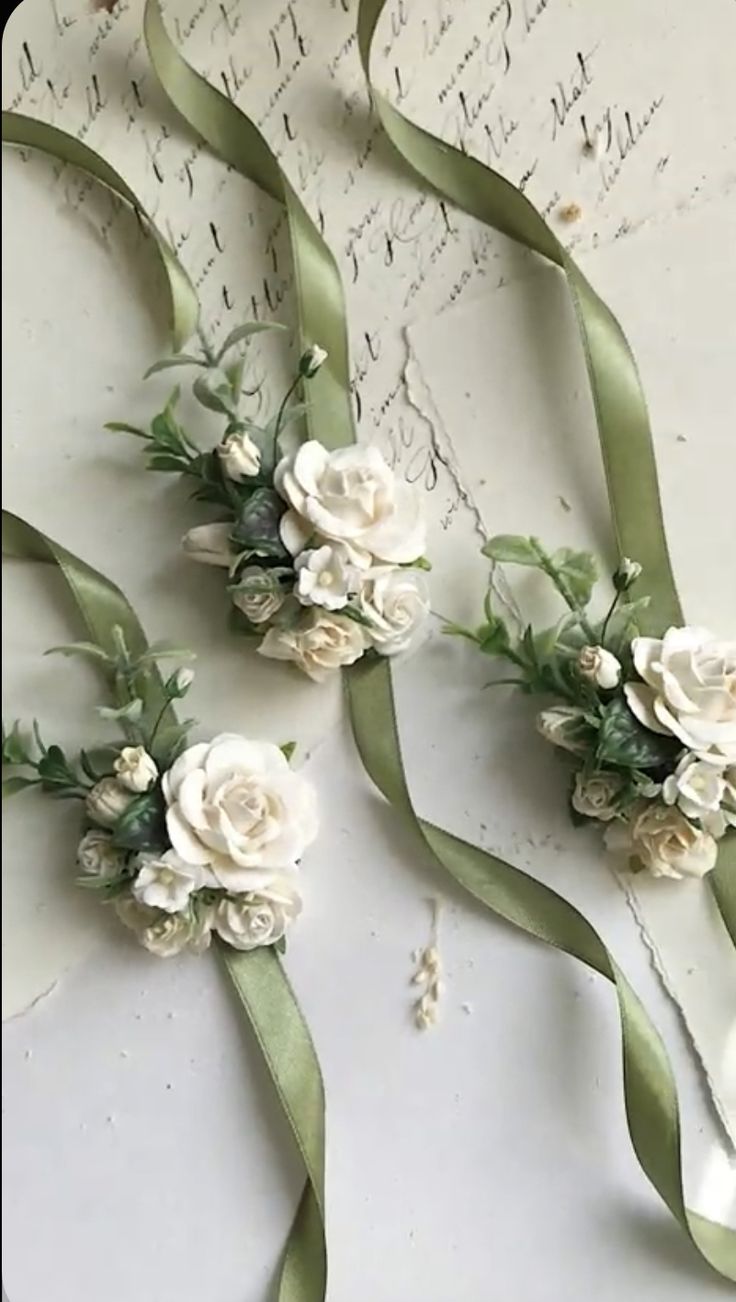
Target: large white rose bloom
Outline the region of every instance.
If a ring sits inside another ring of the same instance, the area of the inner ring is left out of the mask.
[[[397,568],[382,568],[367,576],[359,594],[358,607],[367,622],[366,631],[374,647],[380,654],[390,656],[407,650],[430,610],[428,587],[423,573]]]
[[[415,489],[397,478],[376,447],[354,446],[330,452],[319,441],[311,440],[301,445],[295,453],[285,456],[276,468],[274,486],[291,508],[282,518],[281,531],[285,546],[296,556],[315,536],[321,541],[344,543],[352,564],[367,568],[374,558],[384,562],[399,564],[414,562],[425,550],[426,534],[421,497]]]
[[[292,868],[318,833],[318,820],[315,790],[307,780],[291,770],[281,750],[272,743],[247,740],[239,735],[221,734],[208,743],[195,744],[186,750],[163,777],[162,788],[167,806],[167,828],[173,848],[184,861],[202,867],[202,884],[234,891],[257,891],[271,883],[274,871]]]
[[[635,667],[644,683],[627,683],[624,689],[629,707],[642,724],[655,732],[674,735],[690,750],[719,764],[736,763],[736,642],[718,641],[706,630],[694,627],[669,628],[662,640],[644,637],[634,639],[632,646]]]

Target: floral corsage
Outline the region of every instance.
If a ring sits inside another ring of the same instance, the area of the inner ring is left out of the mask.
[[[272,944],[282,949],[287,928],[302,909],[297,870],[301,855],[318,833],[316,794],[310,782],[289,767],[291,748],[224,733],[207,742],[186,744],[194,719],[177,725],[171,705],[187,693],[194,674],[187,666],[174,671],[163,683],[163,706],[150,723],[145,703],[156,660],[183,655],[162,643],[132,658],[119,628],[115,656],[89,642],[54,649],[104,661],[124,702],[117,708],[99,707],[99,714],[121,727],[120,740],[82,750],[71,760],[59,745],[45,745],[36,722],[28,737],[17,723],[2,739],[3,788],[8,793],[35,787],[51,795],[78,801],[82,810],[82,833],[77,852],[77,884],[113,905],[119,918],[151,953],[168,958],[184,950],[205,951],[213,933],[239,951]]]
[[[624,855],[632,871],[646,870],[656,877],[702,877],[716,866],[719,840],[736,826],[736,645],[697,627],[669,628],[661,638],[640,636],[636,621],[649,599],[626,600],[626,594],[642,573],[635,561],[624,559],[613,576],[614,598],[602,622],[592,621],[588,609],[597,575],[592,556],[565,548],[550,555],[535,538],[504,535],[490,539],[483,552],[494,561],[534,568],[547,575],[570,610],[554,627],[536,633],[530,625],[517,637],[493,608],[490,589],[485,602],[485,622],[475,631],[448,624],[446,632],[470,638],[484,653],[512,664],[516,676],[498,681],[517,685],[526,693],[547,695],[554,702],[538,714],[538,729],[549,742],[565,751],[571,765],[570,810],[575,823],[593,819],[607,824],[606,845]]]
[[[191,528],[183,540],[183,549],[193,560],[226,569],[234,629],[260,638],[260,655],[292,662],[317,682],[369,652],[389,656],[408,650],[429,611],[424,555],[426,532],[420,496],[414,488],[399,480],[377,448],[355,445],[329,452],[317,439],[286,447],[285,430],[304,415],[305,406],[294,399],[299,386],[315,376],[328,355],[315,345],[301,356],[296,374],[274,416],[262,426],[240,413],[244,358],[228,361],[237,345],[264,326],[251,324],[235,329],[216,352],[203,342],[201,355],[179,355],[156,364],[148,374],[173,366],[190,366],[200,371],[191,386],[194,399],[226,422],[222,438],[214,450],[202,451],[175,418],[178,388],[147,431],[116,421],[107,427],[144,439],[149,469],[179,473],[194,482],[193,497],[217,507],[217,520]]]

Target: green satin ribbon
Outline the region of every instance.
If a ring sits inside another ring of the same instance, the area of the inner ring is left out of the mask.
[[[619,1003],[623,1045],[625,1102],[632,1143],[643,1170],[707,1262],[727,1279],[736,1282],[736,1233],[687,1210],[684,1199],[680,1154],[680,1129],[676,1086],[663,1043],[642,1005],[598,935],[578,911],[551,889],[509,864],[421,819],[413,808],[402,762],[389,666],[385,661],[359,664],[344,673],[355,741],[369,776],[390,803],[409,820],[439,863],[471,894],[500,916],[532,935],[577,958],[614,983]],[[165,93],[187,123],[226,162],[285,206],[293,254],[302,345],[317,342],[328,350],[329,358],[311,385],[307,416],[311,435],[332,447],[348,445],[355,437],[350,401],[346,316],[341,281],[332,256],[262,136],[243,112],[188,65],[166,32],[157,0],[147,0],[144,27],[151,63]],[[639,556],[642,547],[626,540],[626,547]],[[654,560],[655,547],[649,539],[649,552]]]
[[[218,944],[218,949],[262,1054],[304,1164],[307,1178],[280,1267],[278,1302],[323,1302],[326,1286],[326,1249],[324,1232],[325,1111],[324,1092],[319,1063],[306,1022],[277,955],[271,947],[240,953]],[[52,564],[60,571],[88,633],[105,648],[115,649],[111,630],[118,625],[131,652],[141,655],[148,646],[141,624],[122,591],[106,577],[16,515],[2,511],[3,557]],[[154,669],[146,707],[154,709],[166,700],[159,674]]]
[[[386,0],[360,0],[357,24],[360,58],[378,118],[399,155],[420,178],[463,210],[559,267],[565,276],[579,331],[593,399],[618,555],[634,558],[644,566],[641,587],[652,599],[641,619],[642,631],[660,637],[664,628],[684,622],[668,551],[647,405],[633,354],[621,326],[528,198],[499,173],[412,123],[373,86],[370,75],[371,45]],[[732,834],[721,846],[717,866],[708,878],[725,925],[736,946],[736,838]]]
[[[6,143],[39,150],[86,173],[128,204],[138,213],[155,243],[168,283],[171,307],[173,349],[178,351],[197,328],[199,305],[194,287],[174,251],[158,230],[135,193],[109,163],[83,142],[54,126],[14,112],[2,111],[2,140]]]

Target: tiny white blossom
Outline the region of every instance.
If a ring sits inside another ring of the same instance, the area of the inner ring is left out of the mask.
[[[301,604],[321,606],[329,610],[337,610],[345,605],[353,583],[353,572],[345,549],[337,544],[325,545],[316,549],[303,551],[296,557],[295,566],[297,577],[295,593]]]
[[[188,908],[190,895],[202,884],[203,875],[201,867],[184,861],[175,851],[169,850],[161,855],[141,854],[138,859],[138,872],[132,886],[132,894],[138,902],[168,913],[178,913]]]

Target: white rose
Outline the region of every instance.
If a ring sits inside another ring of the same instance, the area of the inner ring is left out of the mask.
[[[718,851],[716,842],[712,835],[689,821],[680,810],[657,801],[643,801],[627,824],[619,825],[606,836],[606,842],[610,849],[625,849],[628,855],[656,877],[664,876],[677,879],[685,877],[703,877],[715,867]]]
[[[623,784],[623,779],[619,774],[603,771],[597,771],[586,775],[580,772],[576,775],[574,788],[571,799],[571,803],[574,809],[583,816],[601,821],[610,821],[617,815],[617,803]]]
[[[237,735],[223,734],[208,743],[200,743],[186,749],[163,778],[162,789],[167,805],[167,828],[172,846],[187,863],[202,866],[202,884],[234,891],[258,891],[272,880],[273,871],[293,867],[317,835],[318,819],[314,787],[301,776],[291,770],[281,750],[272,743],[247,740]]]
[[[214,909],[213,928],[226,943],[239,950],[248,950],[277,943],[284,935],[289,924],[301,912],[301,898],[292,880],[284,876],[273,879],[269,886],[257,892],[223,897]]]
[[[367,648],[366,632],[359,623],[347,617],[329,613],[316,608],[293,628],[270,629],[258,648],[259,655],[293,662],[314,681],[323,682],[333,671],[357,661]]]
[[[326,544],[317,549],[303,551],[296,557],[295,566],[297,577],[295,593],[299,601],[305,605],[318,605],[330,610],[336,610],[345,605],[354,582],[354,573],[346,550],[343,546]]]
[[[285,545],[294,556],[304,549],[315,534],[329,542],[344,543],[352,562],[367,569],[373,557],[389,563],[408,563],[416,560],[424,552],[426,537],[421,498],[416,490],[398,479],[376,447],[354,446],[330,452],[319,442],[311,440],[301,445],[295,453],[285,456],[276,468],[275,487],[291,508],[281,519],[281,534]]]
[[[393,568],[377,570],[368,575],[359,595],[358,608],[369,624],[367,632],[372,644],[380,654],[389,656],[406,651],[420,626],[426,618],[430,609],[428,589],[424,575],[419,572]]]
[[[173,957],[188,949],[201,954],[210,945],[211,921],[211,910],[200,909],[177,913],[168,913],[141,903],[132,896],[125,894],[115,901],[116,911],[121,921],[134,932],[140,943],[152,954],[164,958]]]
[[[718,641],[703,628],[669,628],[662,640],[646,637],[635,638],[632,645],[635,668],[644,682],[627,684],[624,689],[629,707],[643,725],[656,732],[675,735],[687,748],[717,763],[736,763],[736,642]]]
[[[125,787],[117,777],[104,777],[94,785],[86,797],[86,807],[89,817],[95,822],[104,826],[113,826],[134,798],[133,793]]]
[[[141,745],[136,747],[124,747],[121,751],[113,766],[118,779],[127,790],[136,793],[142,793],[146,791],[156,782],[158,775],[158,769],[154,760]]]
[[[234,605],[254,624],[264,623],[273,617],[284,603],[285,595],[277,579],[270,575],[269,571],[257,566],[248,566],[241,572],[237,586],[230,587],[230,594]]]
[[[621,665],[617,657],[601,646],[584,646],[581,650],[578,657],[578,670],[582,676],[604,690],[611,690],[617,687],[621,678]]]
[[[191,894],[203,884],[203,874],[200,865],[186,863],[173,849],[159,855],[145,853],[138,856],[137,863],[139,870],[131,888],[134,898],[141,903],[171,914],[187,910]]]
[[[582,711],[574,707],[556,706],[540,712],[536,720],[537,729],[548,742],[563,749],[576,753],[584,753],[588,748],[588,744],[584,737],[585,723]]]
[[[224,473],[227,477],[237,482],[241,482],[246,479],[257,475],[260,469],[261,459],[260,451],[251,437],[245,431],[229,433],[216,450]]]
[[[680,761],[674,773],[665,779],[662,789],[662,798],[667,805],[676,804],[687,818],[699,820],[703,827],[717,838],[722,837],[729,826],[736,826],[736,770],[725,771],[712,763],[687,752]]]
[[[234,558],[234,554],[229,541],[231,526],[226,523],[213,523],[194,527],[188,531],[182,540],[182,548],[189,558],[200,563],[229,568]]]
[[[111,834],[102,830],[92,829],[84,834],[79,844],[77,852],[77,864],[81,872],[85,876],[102,880],[111,880],[119,876],[125,865],[126,853],[113,845]]]

